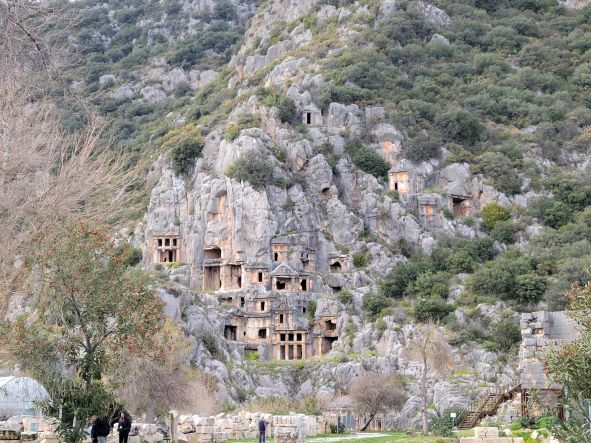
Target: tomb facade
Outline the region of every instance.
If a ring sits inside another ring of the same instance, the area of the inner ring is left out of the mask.
[[[389,180],[389,190],[397,192],[402,197],[413,196],[419,192],[424,186],[424,175],[411,161],[404,159],[398,162],[390,169],[388,174]]]
[[[310,126],[319,126],[323,125],[323,119],[322,114],[320,109],[313,104],[304,107],[302,111],[302,124]]]
[[[152,239],[152,253],[151,255],[153,263],[179,263],[184,261],[183,252],[181,245],[181,239],[179,235],[173,234],[163,234],[161,235],[154,235]]]

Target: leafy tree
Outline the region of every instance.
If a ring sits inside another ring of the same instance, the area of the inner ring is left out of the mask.
[[[515,280],[516,284],[515,294],[518,300],[523,303],[536,303],[541,300],[546,290],[547,284],[546,278],[539,276],[532,272],[528,272],[528,273],[517,276]]]
[[[80,224],[72,226],[68,234],[55,240],[37,260],[40,281],[35,290],[36,316],[24,315],[15,322],[2,324],[1,348],[8,351],[16,363],[46,387],[50,397],[41,405],[45,414],[60,420],[58,432],[68,443],[82,440],[91,415],[107,416],[114,406],[115,398],[113,394],[117,381],[113,376],[130,357],[140,355],[157,360],[161,355],[161,349],[153,338],[160,328],[163,316],[162,303],[139,274],[129,271],[126,256],[113,246],[105,232]]]
[[[434,296],[443,299],[447,299],[449,290],[447,282],[449,277],[448,274],[441,272],[435,273],[429,272],[425,272],[417,276],[416,280],[409,284],[407,291],[407,295],[420,299]]]
[[[353,255],[353,265],[357,268],[363,268],[368,265],[367,264],[368,261],[367,254],[363,252],[358,252]]]
[[[523,257],[507,254],[494,261],[488,262],[485,266],[474,273],[471,277],[468,284],[471,289],[476,293],[480,295],[498,297],[502,299],[512,299],[517,284],[516,281],[517,276],[530,272],[532,268],[529,260]]]
[[[363,300],[362,307],[363,311],[368,315],[370,319],[375,319],[379,313],[383,310],[391,305],[391,300],[384,296],[379,293],[375,293],[371,292],[373,293],[368,293],[363,296]]]
[[[484,206],[481,211],[481,216],[483,220],[483,226],[488,229],[493,229],[497,222],[507,220],[511,218],[511,213],[510,209],[506,208],[495,202],[491,202]]]
[[[201,155],[203,145],[200,141],[193,138],[184,138],[175,146],[171,152],[172,163],[176,173],[182,175],[187,174],[190,169],[194,164],[196,158]]]
[[[514,319],[509,317],[505,317],[496,322],[491,329],[490,339],[494,345],[494,349],[498,351],[505,352],[509,351],[513,346],[521,341],[521,330],[518,322]]]
[[[449,265],[452,272],[459,273],[469,273],[473,272],[476,266],[475,262],[467,250],[459,250],[452,253],[449,257]]]
[[[400,298],[405,295],[406,295],[408,286],[416,279],[418,275],[431,269],[432,265],[425,257],[417,256],[419,258],[413,258],[405,262],[399,263],[392,269],[380,283],[380,293],[387,297]]]
[[[226,175],[240,181],[248,181],[253,187],[258,188],[271,184],[273,172],[273,166],[258,154],[254,151],[249,151],[238,159],[234,164],[230,166],[226,172]]]
[[[510,159],[504,155],[491,152],[486,152],[478,158],[478,170],[491,179],[494,186],[500,191],[510,195],[518,193],[521,188],[521,181]]]
[[[350,155],[353,162],[358,168],[367,173],[379,177],[387,177],[390,167],[386,161],[376,152],[372,149],[365,147],[359,139],[355,139],[346,145],[346,152]]]
[[[533,216],[540,219],[544,224],[553,228],[558,228],[570,222],[573,218],[573,213],[571,207],[565,203],[558,201],[554,201],[547,197],[539,197],[532,200],[528,206],[528,213]]]
[[[419,322],[433,321],[435,322],[443,320],[447,315],[455,310],[455,307],[446,303],[440,296],[432,296],[427,298],[419,300],[414,307],[412,315],[415,320]]]
[[[472,114],[462,109],[455,109],[445,113],[436,121],[445,135],[459,142],[465,142],[471,144],[480,140],[486,133],[486,129],[479,119]]]
[[[281,122],[286,123],[294,123],[296,118],[296,107],[294,102],[292,99],[281,94],[278,90],[269,88],[261,88],[256,92],[262,104],[269,107],[273,107],[277,108],[277,114]]]
[[[352,385],[350,395],[358,411],[363,414],[370,416],[365,424],[361,427],[360,431],[365,431],[371,422],[378,413],[400,410],[406,401],[406,397],[402,383],[395,377],[389,375],[368,373],[355,379]]]
[[[504,221],[499,221],[496,223],[491,231],[491,238],[502,243],[510,244],[515,242],[515,238],[516,234],[519,230],[519,228],[516,224],[509,220]]]
[[[429,426],[431,432],[435,435],[445,437],[453,437],[454,435],[452,428],[453,426],[458,424],[462,417],[465,413],[465,411],[461,409],[456,407],[447,408],[439,415],[430,419]],[[451,417],[451,413],[455,413],[456,418],[454,423]]]
[[[580,337],[560,348],[549,351],[546,360],[546,365],[552,380],[563,385],[568,388],[567,403],[566,407],[571,412],[566,420],[559,422],[556,426],[552,426],[552,431],[560,438],[568,442],[575,442],[587,443],[591,441],[588,430],[591,423],[588,407],[584,406],[583,399],[591,399],[591,379],[588,374],[591,366],[591,299],[591,282],[583,286],[576,286],[566,294],[569,304],[568,313],[578,324],[581,329]]]

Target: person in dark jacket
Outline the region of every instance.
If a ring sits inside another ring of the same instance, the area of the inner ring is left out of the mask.
[[[124,410],[120,412],[119,418],[117,422],[117,428],[119,436],[119,443],[127,443],[129,434],[131,429],[132,421],[131,417],[128,413]]]
[[[107,437],[110,432],[110,426],[109,421],[107,417],[100,417],[92,416],[91,419],[93,423],[91,430],[91,438],[94,443],[107,443]]]
[[[263,420],[265,419],[261,419],[258,424],[259,436],[259,443],[265,443],[266,437],[266,428],[269,423],[270,422]]]

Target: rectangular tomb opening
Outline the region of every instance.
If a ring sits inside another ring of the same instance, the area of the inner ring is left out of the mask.
[[[225,325],[224,328],[224,337],[229,340],[236,341],[237,339],[237,327],[235,326],[229,325]]]
[[[402,171],[398,172],[394,172],[390,174],[390,191],[396,191],[402,194],[409,193],[410,191],[410,182],[409,173],[406,171]]]
[[[338,337],[323,337],[322,339],[321,350],[321,354],[325,354],[331,351],[334,344],[338,339]]]
[[[203,286],[204,291],[218,291],[221,287],[221,270],[220,266],[204,266]]]
[[[469,197],[459,196],[451,196],[452,211],[456,217],[468,217],[470,214],[471,200]]]

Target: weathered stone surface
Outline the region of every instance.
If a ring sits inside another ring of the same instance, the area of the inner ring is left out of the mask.
[[[438,27],[442,27],[450,24],[451,20],[449,16],[441,9],[422,0],[418,0],[416,4],[417,10],[424,15],[426,20]]]

